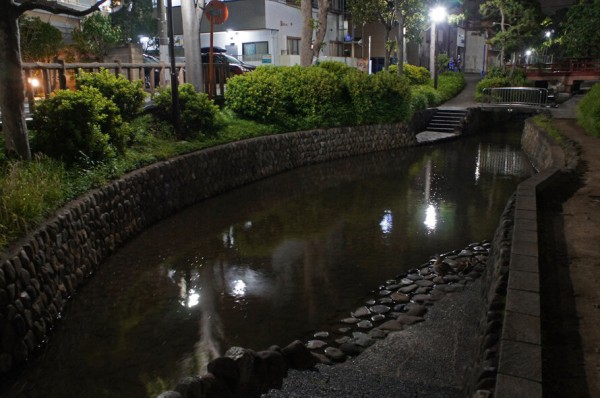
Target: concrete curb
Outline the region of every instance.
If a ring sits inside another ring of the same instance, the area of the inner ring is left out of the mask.
[[[540,279],[540,269],[538,237],[538,197],[543,190],[558,182],[562,175],[562,168],[565,164],[565,155],[563,149],[543,131],[528,121],[526,126],[532,134],[538,135],[538,139],[533,140],[539,145],[546,146],[544,153],[545,159],[535,159],[537,164],[542,164],[547,167],[520,184],[516,194],[514,223],[505,308],[505,318],[500,342],[498,371],[494,397],[499,398],[541,398],[543,394],[542,381],[542,345]],[[524,142],[524,150],[531,156],[532,152]],[[533,151],[540,155],[539,149]]]

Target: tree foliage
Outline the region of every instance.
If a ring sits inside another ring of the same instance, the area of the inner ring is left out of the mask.
[[[138,42],[138,36],[155,37],[158,29],[156,18],[153,14],[152,0],[125,0],[121,9],[111,14],[111,20],[112,24],[120,29],[120,41],[125,42]]]
[[[483,16],[499,27],[497,32],[490,42],[501,47],[501,60],[504,65],[504,58],[506,53],[514,53],[520,50],[525,46],[532,46],[536,44],[541,37],[540,33],[543,16],[538,2],[531,0],[488,0],[480,6],[480,11]]]
[[[352,15],[354,26],[373,22],[381,24],[385,30],[384,42],[385,48],[385,70],[389,65],[389,60],[392,53],[396,50],[399,60],[403,60],[403,44],[406,28],[406,37],[413,39],[417,39],[423,24],[424,16],[425,2],[420,0],[348,0],[347,5]],[[402,75],[403,71],[403,67],[402,62],[399,62],[398,74]]]
[[[96,61],[102,61],[107,52],[118,43],[121,37],[121,29],[117,26],[113,26],[111,22],[111,18],[100,13],[94,13],[83,20],[81,27],[73,31],[73,39],[77,48],[85,60]]]
[[[587,1],[582,1],[576,5],[571,6],[567,14],[567,19],[562,26],[563,30],[561,41],[566,54],[573,57],[585,57],[598,56],[600,53],[600,31],[598,27],[600,24],[600,0]]]
[[[45,62],[52,60],[58,53],[63,43],[62,32],[50,24],[43,21],[38,17],[21,16],[19,19],[20,43],[22,60],[28,62],[40,61]]]

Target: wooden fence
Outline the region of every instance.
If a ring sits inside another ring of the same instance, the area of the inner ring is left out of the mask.
[[[31,110],[37,97],[48,98],[53,91],[60,89],[74,88],[75,78],[80,71],[89,72],[97,72],[102,69],[106,69],[118,75],[122,75],[131,81],[142,80],[144,90],[152,94],[159,88],[167,88],[169,82],[167,78],[171,73],[171,64],[159,63],[123,63],[119,62],[109,63],[66,63],[61,61],[57,63],[23,63],[22,68],[26,84],[26,96]],[[214,86],[212,92],[220,95],[224,94],[226,80],[229,76],[228,65],[224,64],[213,64],[215,78],[213,82]],[[177,63],[175,67],[179,83],[185,83],[185,63]],[[204,84],[204,92],[209,92],[208,63],[203,66]]]

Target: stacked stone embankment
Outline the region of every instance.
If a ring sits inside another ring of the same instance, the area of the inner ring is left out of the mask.
[[[51,219],[10,248],[0,259],[0,373],[8,371],[27,360],[47,339],[67,301],[76,291],[78,286],[116,249],[154,223],[200,200],[281,172],[316,163],[412,145],[416,143],[414,132],[408,124],[392,124],[309,131],[262,137],[203,150],[158,163],[131,173],[66,205]]]

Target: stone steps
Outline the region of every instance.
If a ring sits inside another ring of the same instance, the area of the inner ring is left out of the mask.
[[[445,133],[456,133],[461,128],[467,113],[466,110],[462,110],[438,109],[427,127],[426,131],[440,132]]]

